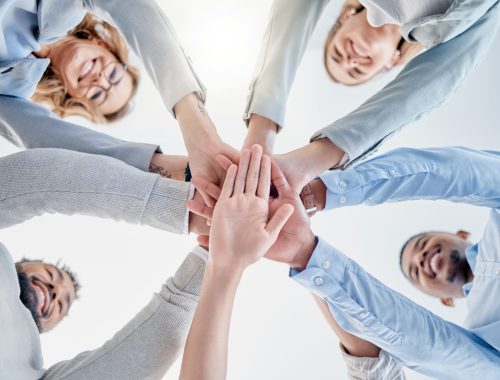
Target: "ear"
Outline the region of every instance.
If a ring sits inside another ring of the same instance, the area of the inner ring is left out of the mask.
[[[357,9],[349,6],[344,8],[339,18],[338,17],[338,21],[342,24],[357,13]]]
[[[465,240],[469,240],[468,239],[470,235],[470,233],[464,230],[461,230],[457,231],[456,235],[460,237]]]
[[[440,300],[443,305],[450,307],[454,307],[454,302],[453,298],[449,297],[450,298],[441,298]]]
[[[399,49],[396,49],[393,54],[391,58],[387,64],[384,66],[388,69],[390,69],[397,65],[399,62],[401,57],[401,53]]]

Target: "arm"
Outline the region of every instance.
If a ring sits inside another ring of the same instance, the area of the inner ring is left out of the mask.
[[[199,303],[188,337],[183,358],[180,378],[184,380],[220,380],[226,377],[229,326],[233,307],[235,293],[243,272],[247,267],[261,258],[277,238],[280,231],[293,210],[290,205],[283,205],[271,217],[268,206],[271,168],[269,156],[262,157],[262,148],[256,145],[252,149],[251,155],[249,150],[243,150],[237,173],[235,164],[230,167],[213,213],[209,244],[209,259]]]
[[[186,204],[193,191],[189,183],[165,179],[153,174],[143,172],[112,158],[57,149],[31,149],[0,158],[0,182],[4,185],[0,186],[0,227],[7,227],[46,213],[58,213],[66,215],[81,214],[124,221],[135,224],[143,224],[164,230],[179,233],[188,232],[188,212]],[[207,233],[206,226],[202,218],[193,215],[189,221],[190,230]]]
[[[375,380],[382,379],[405,380],[406,378],[402,369],[399,363],[376,346],[369,342],[347,332],[340,327],[333,317],[327,303],[315,295],[313,296],[323,315],[336,335],[337,335],[340,341],[340,350],[343,358],[346,363],[349,379],[354,380]]]
[[[324,193],[326,190],[326,208],[328,209],[364,203],[373,205],[388,202],[423,199],[428,200],[448,200],[492,208],[500,208],[500,198],[498,192],[500,185],[500,152],[482,151],[458,147],[422,149],[401,148],[394,150],[348,170],[323,173],[320,178],[324,186],[314,186],[320,194],[317,199],[325,199]]]
[[[326,170],[341,165],[345,168],[374,153],[383,142],[401,128],[417,120],[427,113],[437,108],[451,96],[484,58],[490,47],[500,23],[500,5],[496,4],[492,8],[464,33],[423,53],[411,60],[393,81],[354,111],[314,134],[312,143],[280,157],[280,164],[286,176],[292,178],[292,185],[298,189]],[[313,145],[317,141],[328,141],[329,148],[321,144]],[[297,179],[293,178],[294,173],[305,173]],[[345,160],[343,155],[338,151],[346,153]]]
[[[162,286],[161,291],[153,297],[149,304],[100,348],[82,353],[72,359],[55,364],[46,371],[43,379],[95,379],[100,378],[133,379],[157,379],[162,378],[180,354],[193,316],[201,286],[205,265],[204,256],[206,252],[201,247],[197,247],[186,258],[174,277],[167,280],[166,284]]]
[[[303,252],[305,258],[309,257],[305,269],[301,271],[291,270],[292,278],[324,300],[328,305],[331,313],[342,329],[379,347],[402,364],[433,378],[443,378],[466,379],[473,377],[476,369],[480,367],[484,378],[492,379],[497,376],[500,357],[491,347],[470,332],[437,316],[389,288],[362,269],[359,265],[325,242],[320,240],[313,251]]]
[[[59,148],[88,153],[114,157],[128,164],[144,171],[148,170],[153,154],[160,151],[157,145],[126,142],[84,127],[62,120],[48,110],[25,99],[0,95],[0,135],[19,147],[30,148]]]
[[[264,152],[271,154],[273,150],[276,133],[283,127],[286,109],[286,102],[297,70],[310,38],[323,11],[329,0],[308,1],[304,0],[275,0],[272,5],[266,28],[250,85],[244,117],[248,122],[248,134],[243,147],[250,148],[254,143],[263,145]]]

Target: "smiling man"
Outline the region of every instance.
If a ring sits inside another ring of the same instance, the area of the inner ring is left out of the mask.
[[[20,298],[25,307],[29,310],[40,333],[46,332],[52,329],[67,315],[72,304],[78,297],[78,293],[80,285],[74,273],[66,266],[62,266],[46,263],[41,260],[33,260],[23,259],[15,264],[19,282],[20,290]]]
[[[411,200],[446,200],[490,208],[490,218],[479,242],[475,244],[468,241],[468,233],[461,231],[454,233],[432,231],[421,233],[410,238],[401,250],[401,265],[404,274],[416,287],[430,295],[440,298],[443,303],[452,306],[455,298],[465,298],[469,311],[464,322],[464,328],[448,322],[399,294],[368,274],[363,268],[321,239],[315,240],[313,234],[298,233],[309,230],[307,222],[297,223],[297,228],[287,232],[305,235],[293,245],[299,248],[295,257],[287,257],[294,249],[289,247],[272,258],[287,262],[293,269],[291,274],[294,279],[323,299],[336,323],[344,330],[381,348],[380,358],[355,358],[344,355],[349,365],[350,374],[358,373],[353,378],[371,379],[388,377],[371,376],[370,367],[382,367],[395,362],[434,378],[468,379],[477,377],[478,368],[483,379],[497,379],[500,363],[500,232],[500,152],[481,151],[457,147],[418,150],[406,148],[394,150],[348,170],[326,172],[302,191],[302,200],[307,208],[330,209],[365,203],[370,205]],[[312,243],[314,248],[304,249]],[[291,229],[285,225],[284,230]]]

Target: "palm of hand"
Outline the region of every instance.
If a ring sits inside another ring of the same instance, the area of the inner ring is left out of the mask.
[[[228,266],[235,265],[235,261],[241,264],[241,257],[245,257],[245,266],[254,263],[263,256],[268,247],[269,235],[265,228],[268,221],[268,217],[269,211],[267,201],[262,198],[248,196],[244,194],[240,194],[229,199],[219,200],[217,206],[214,211],[212,222],[212,228],[210,234],[210,251],[217,255],[224,256],[216,258],[219,263],[225,261]],[[238,255],[240,258],[235,258],[228,254],[234,246],[238,246],[239,250]],[[246,216],[242,220],[242,215]],[[231,230],[231,234],[226,233]]]

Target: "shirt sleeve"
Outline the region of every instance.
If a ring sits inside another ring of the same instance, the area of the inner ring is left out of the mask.
[[[445,147],[447,148],[421,149],[402,148],[394,150],[344,171],[330,171],[319,176],[327,187],[326,202],[326,209],[334,208],[364,203],[371,205],[410,200],[446,200],[493,208],[500,208],[500,152],[482,151],[459,147]]]
[[[196,93],[200,99],[205,100],[206,90],[193,69],[190,58],[185,54],[173,27],[165,14],[155,0],[84,0],[89,10],[106,14],[111,21],[125,38],[128,44],[142,62],[155,86],[158,90],[167,109],[173,114],[173,109],[176,103],[189,93]]]
[[[382,143],[397,131],[438,107],[451,96],[484,58],[495,38],[500,20],[500,5],[496,4],[464,33],[423,53],[411,60],[393,81],[351,113],[322,129],[312,136],[312,140],[325,137],[347,153],[350,159],[345,163],[344,168],[354,164],[374,153]]]
[[[301,272],[290,270],[290,276],[308,290],[316,294],[326,302],[334,318],[343,329],[350,333],[374,344],[396,359],[402,365],[413,369],[432,378],[470,379],[477,375],[477,368],[481,368],[481,374],[486,379],[494,379],[498,374],[500,359],[496,351],[472,333],[450,322],[446,321],[395,291],[387,287],[368,273],[363,268],[320,238],[306,268]]]
[[[148,305],[101,347],[94,350],[81,353],[72,359],[55,364],[47,370],[43,378],[47,380],[52,379],[64,380],[69,379],[95,380],[100,379],[161,379],[181,353],[183,348],[199,297],[205,268],[205,262],[202,258],[201,247],[197,247],[186,258],[174,277],[170,278],[162,287],[159,293],[155,295]]]
[[[392,356],[388,355],[385,351],[381,350],[378,357],[363,357],[353,356],[348,353],[341,343],[340,345],[340,349],[342,357],[345,362],[347,367],[348,377],[351,380],[378,380],[382,379],[401,380],[406,380],[404,372],[401,366]]]
[[[249,87],[249,93],[243,119],[248,120],[252,114],[257,114],[265,117],[277,124],[279,128],[283,127],[287,100],[295,75],[310,38],[323,11],[329,0],[275,0],[272,5],[266,29],[262,41],[261,48],[254,71],[253,78]]]
[[[186,204],[192,188],[189,183],[162,178],[155,174],[141,171],[113,158],[58,149],[30,149],[0,158],[0,229],[26,221],[41,214],[54,213],[66,215],[80,214],[141,224],[180,234],[185,230],[187,208]]]
[[[17,146],[29,149],[34,148],[59,148],[100,155],[113,157],[144,171],[148,171],[151,158],[155,152],[162,152],[157,145],[128,142],[120,140],[105,134],[65,121],[58,117],[42,106],[34,104],[28,100],[21,98],[0,95],[0,135]]]

